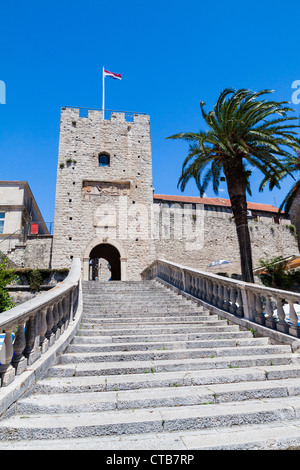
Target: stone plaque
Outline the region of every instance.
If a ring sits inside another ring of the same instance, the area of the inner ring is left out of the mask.
[[[125,196],[129,195],[130,191],[130,182],[110,182],[88,181],[83,181],[83,194],[86,196],[100,196],[104,195],[109,196]]]

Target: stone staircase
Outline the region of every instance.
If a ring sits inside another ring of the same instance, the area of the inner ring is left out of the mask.
[[[38,449],[173,450],[184,451],[192,449],[281,449],[300,448],[300,365],[298,353],[292,353],[290,346],[269,344],[269,338],[255,338],[251,331],[241,331],[237,325],[231,324],[155,281],[140,282],[115,282],[105,283],[83,282],[84,315],[80,330],[58,364],[51,367],[46,377],[38,381],[32,394],[18,402],[15,414],[3,418],[0,422],[0,449]]]

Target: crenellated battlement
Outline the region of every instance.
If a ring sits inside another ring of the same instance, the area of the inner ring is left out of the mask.
[[[103,117],[103,110],[95,108],[75,107],[62,107],[61,110],[61,118],[65,120],[66,119],[82,119],[99,120],[107,122],[107,121],[116,122],[114,121],[123,122],[143,123],[147,122],[150,123],[150,116],[143,113],[136,112],[126,111],[104,110],[104,120]]]

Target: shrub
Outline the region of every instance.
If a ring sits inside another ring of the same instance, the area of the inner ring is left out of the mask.
[[[3,312],[15,306],[15,304],[12,300],[6,288],[7,285],[11,283],[17,279],[15,272],[15,270],[10,267],[7,257],[0,251],[0,312]]]
[[[300,279],[300,271],[294,271],[286,272],[284,268],[285,268],[285,262],[282,256],[278,256],[268,260],[260,259],[260,266],[264,268],[265,272],[258,276],[261,280],[264,285],[268,287],[272,287],[280,289],[290,290],[295,283],[299,283]]]
[[[40,290],[40,287],[43,281],[42,275],[40,271],[38,270],[33,269],[29,274],[28,276],[29,284],[31,291],[35,292]]]

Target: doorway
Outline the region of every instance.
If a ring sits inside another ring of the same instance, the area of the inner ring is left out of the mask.
[[[106,280],[117,281],[121,280],[121,259],[120,254],[117,248],[107,243],[103,243],[96,246],[91,250],[89,258],[89,280],[100,280],[98,281]]]

